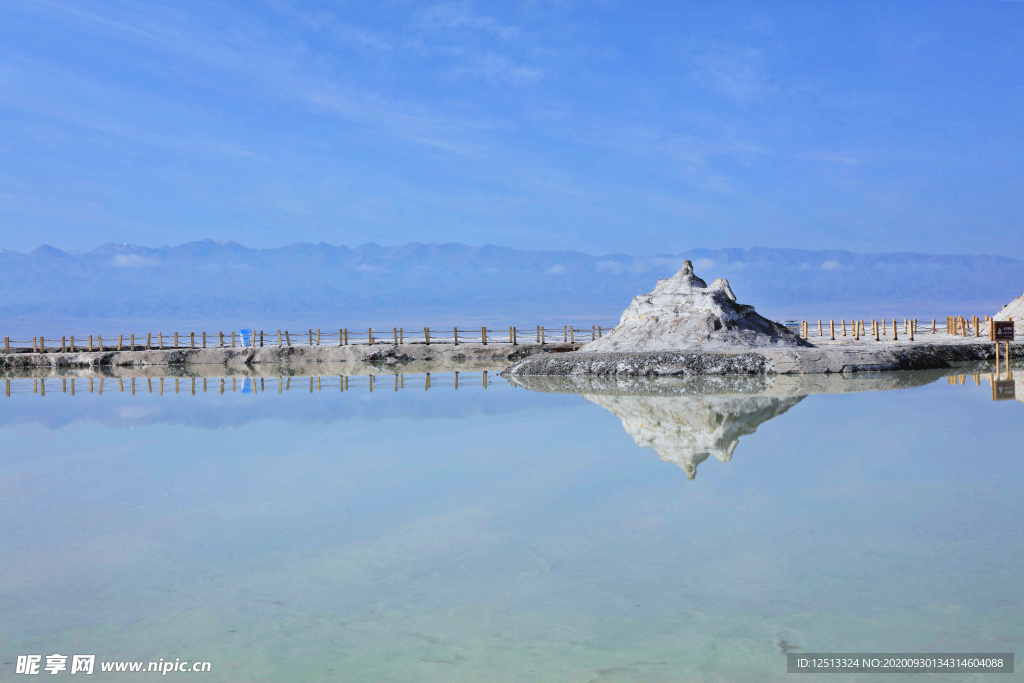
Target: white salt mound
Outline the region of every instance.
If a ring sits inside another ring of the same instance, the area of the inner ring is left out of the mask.
[[[1012,320],[1018,322],[1024,321],[1024,293],[1008,304],[994,316],[994,320],[1005,321]]]
[[[583,346],[579,353],[602,353],[648,351],[705,351],[765,347],[808,347],[813,346],[784,327],[757,314],[752,306],[739,304],[727,281],[721,277],[708,286],[705,281],[694,275],[691,261],[686,261],[680,271],[671,278],[660,280],[651,293],[635,297],[623,314],[618,325],[601,338]]]

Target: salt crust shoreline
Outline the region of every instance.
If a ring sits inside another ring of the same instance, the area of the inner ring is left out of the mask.
[[[733,351],[693,352],[573,353],[539,355],[519,361],[502,374],[512,377],[536,375],[657,376],[777,374],[817,374],[943,369],[962,363],[995,359],[995,344],[989,341],[971,340],[942,343],[914,342],[910,344],[875,342],[873,346],[864,345],[818,346],[811,348],[778,348],[740,349]],[[1010,346],[1011,358],[1024,357],[1024,344],[1017,343]]]
[[[438,372],[445,368],[503,370],[506,376],[552,375],[653,376],[782,374],[820,374],[903,370],[946,369],[961,363],[994,360],[996,346],[988,340],[958,338],[940,342],[872,342],[823,344],[809,348],[772,348],[678,352],[586,353],[572,352],[569,344],[495,344],[425,345],[421,344],[330,347],[312,346],[121,351],[58,353],[23,353],[0,355],[1,371],[165,367],[194,367],[198,375],[219,372],[218,368],[252,368],[256,373],[263,365],[345,364],[352,366],[346,373],[379,372]],[[1010,345],[1011,358],[1024,358],[1024,343],[1017,342]]]
[[[555,342],[543,344],[523,343],[514,346],[510,344],[386,344],[337,346],[236,347],[198,349],[148,350],[90,352],[86,351],[64,352],[49,350],[44,353],[26,353],[0,354],[0,370],[98,368],[162,366],[212,366],[231,367],[271,365],[345,363],[361,363],[370,367],[425,364],[443,366],[460,366],[486,363],[489,370],[496,363],[501,370],[513,362],[534,354],[569,351],[580,346]]]

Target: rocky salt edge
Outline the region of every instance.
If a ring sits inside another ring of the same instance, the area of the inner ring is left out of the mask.
[[[727,280],[719,278],[709,285],[695,274],[689,260],[674,277],[659,281],[653,292],[635,297],[613,330],[574,353],[538,355],[518,362],[506,371],[507,376],[548,375],[646,376],[784,373],[804,374],[949,368],[956,363],[990,360],[995,356],[994,345],[986,339],[943,335],[941,340],[893,341],[841,338],[834,341],[819,337],[817,345],[801,338],[782,325],[758,315],[752,306],[739,304]],[[1011,357],[1024,356],[1024,347],[1019,344],[1011,346]]]

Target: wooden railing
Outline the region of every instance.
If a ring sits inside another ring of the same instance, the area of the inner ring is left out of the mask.
[[[599,339],[608,328],[600,325],[552,327],[537,325],[530,327],[481,327],[423,328],[407,329],[403,327],[358,329],[352,328],[289,330],[255,330],[245,336],[238,330],[214,332],[161,332],[137,334],[63,336],[59,338],[33,337],[29,339],[16,340],[4,337],[4,353],[57,353],[261,347],[268,347],[425,344],[511,344],[532,343],[541,344],[562,343],[575,344]]]
[[[806,340],[812,337],[828,337],[831,342],[840,337],[851,337],[855,340],[866,338],[880,341],[886,338],[896,341],[902,339],[912,341],[923,335],[945,334],[949,336],[988,338],[988,327],[993,321],[988,315],[983,317],[947,316],[944,326],[940,328],[937,319],[924,320],[904,318],[901,322],[899,319],[819,320],[815,321],[791,320],[782,321],[783,325]]]

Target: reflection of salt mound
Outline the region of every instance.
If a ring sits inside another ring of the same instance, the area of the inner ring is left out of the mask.
[[[813,346],[779,324],[768,320],[756,313],[752,306],[738,304],[727,281],[719,277],[710,286],[693,274],[691,262],[687,260],[680,271],[673,277],[659,281],[651,293],[635,297],[623,314],[618,325],[600,339],[586,344],[580,351],[586,353],[650,351],[709,350],[742,347],[788,346]]]
[[[1005,321],[1012,320],[1016,322],[1024,323],[1024,294],[1022,294],[1007,305],[994,316],[995,320]]]
[[[667,396],[584,395],[587,399],[607,409],[621,418],[624,427],[638,446],[653,448],[659,455],[662,461],[675,463],[685,471],[691,480],[695,477],[697,465],[712,455],[721,462],[730,461],[740,437],[754,433],[761,424],[785,412],[801,400],[803,396],[778,397],[760,396],[715,396],[711,395]]]

